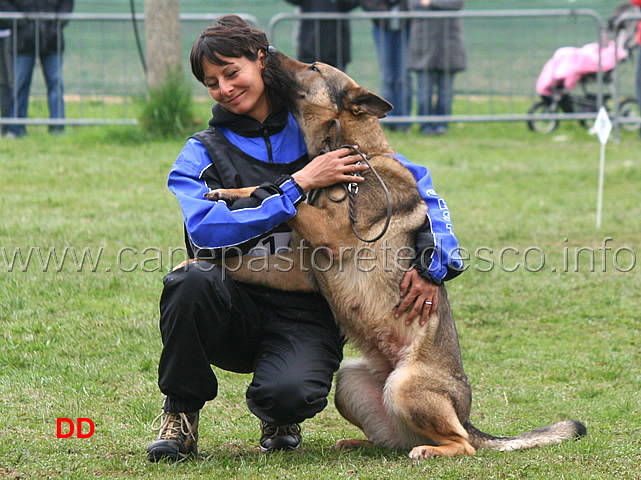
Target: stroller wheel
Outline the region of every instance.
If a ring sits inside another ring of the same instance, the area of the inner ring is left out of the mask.
[[[636,98],[625,98],[619,105],[618,112],[618,116],[624,119],[628,117],[637,117],[641,116],[638,102]],[[638,123],[621,123],[621,128],[625,130],[625,131],[636,132],[641,129],[641,125]]]
[[[527,120],[528,127],[531,131],[544,134],[552,133],[558,126],[560,120],[552,119]],[[533,105],[528,112],[528,114],[538,115],[560,113],[563,111],[558,104],[544,101],[540,101]]]

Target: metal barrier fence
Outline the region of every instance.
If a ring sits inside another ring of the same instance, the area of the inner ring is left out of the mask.
[[[381,68],[372,37],[372,21],[379,19],[420,19],[461,17],[468,60],[468,68],[455,76],[455,100],[452,115],[445,117],[411,115],[407,117],[386,117],[383,122],[427,122],[436,120],[450,122],[525,121],[536,119],[583,120],[594,118],[595,112],[579,112],[535,115],[527,113],[531,105],[540,99],[535,90],[536,81],[545,63],[560,46],[576,46],[599,41],[605,23],[594,10],[579,9],[524,9],[445,12],[354,12],[346,14],[277,14],[272,17],[266,30],[271,41],[278,49],[292,56],[296,55],[294,33],[299,20],[347,20],[351,28],[351,61],[345,70],[363,86],[380,94]],[[31,94],[30,118],[26,121],[2,118],[0,123],[55,124],[81,125],[88,124],[133,124],[137,122],[135,105],[146,97],[146,84],[136,45],[131,15],[107,14],[67,14],[53,17],[59,20],[70,20],[65,30],[64,76],[67,117],[64,121],[47,119],[46,89],[36,69]],[[181,36],[185,71],[189,71],[188,58],[191,45],[196,36],[219,15],[183,15],[181,19]],[[634,92],[634,75],[629,61],[617,66],[614,86],[614,101],[628,92]],[[604,83],[603,74],[599,70],[594,84],[599,106],[603,101]],[[190,77],[195,97],[207,98],[206,90]],[[17,22],[24,14],[0,13],[0,17]],[[144,15],[138,14],[134,19],[140,31],[144,33]],[[38,20],[51,19],[52,15],[32,14],[28,18]],[[622,121],[629,123],[640,122],[641,118],[628,117]],[[258,24],[252,16],[242,15],[252,23]],[[619,120],[614,112],[613,120],[617,126]]]
[[[30,99],[29,119],[0,117],[0,124],[57,125],[137,124],[138,105],[144,102],[147,94],[147,86],[137,41],[144,42],[144,15],[112,14],[60,14],[0,12],[0,19],[11,21],[15,30],[19,20],[26,19],[36,22],[51,20],[57,21],[58,35],[64,34],[63,70],[66,119],[50,119],[47,104],[47,90],[40,71],[39,61],[34,68]],[[182,55],[185,60],[183,70],[189,71],[188,57],[194,38],[220,15],[180,14]],[[190,77],[195,95],[206,95],[204,88]],[[16,36],[10,36],[9,47],[14,56],[17,50]],[[239,14],[250,23],[259,24],[254,16],[245,14]],[[136,38],[136,28],[143,38]],[[66,27],[62,27],[63,21],[70,21]],[[12,96],[16,98],[15,87]]]
[[[382,67],[377,59],[373,41],[358,33],[358,29],[369,28],[372,21],[396,19],[401,20],[461,18],[468,60],[467,70],[455,76],[455,100],[452,116],[412,115],[408,117],[386,117],[382,123],[429,122],[463,122],[561,120],[592,120],[603,102],[610,94],[601,69],[596,73],[593,89],[597,101],[595,111],[534,114],[527,113],[530,107],[540,100],[535,90],[536,81],[545,63],[560,46],[580,46],[600,40],[605,24],[597,12],[587,9],[527,9],[521,10],[445,11],[377,12],[342,14],[280,14],[273,17],[269,26],[269,39],[282,50],[283,43],[290,49],[284,52],[295,56],[295,45],[288,45],[287,38],[281,31],[289,32],[291,28],[281,28],[286,22],[294,23],[304,20],[312,21],[349,19],[352,27],[352,38],[357,37],[361,40],[352,46],[352,60],[346,70],[362,85],[374,91],[380,90]],[[624,63],[621,67],[628,70],[619,77],[629,79],[617,86],[621,92],[631,89],[633,76],[628,65]],[[627,122],[640,122],[640,117],[626,117]],[[613,122],[618,120],[613,113]],[[618,91],[613,94],[616,99]]]

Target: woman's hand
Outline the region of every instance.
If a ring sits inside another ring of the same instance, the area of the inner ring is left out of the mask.
[[[321,188],[344,182],[360,182],[364,179],[358,175],[354,175],[369,169],[368,164],[356,164],[363,159],[360,155],[354,154],[354,150],[350,148],[342,148],[316,157],[302,169],[292,175],[297,184],[305,191]]]
[[[405,273],[400,285],[400,293],[403,298],[394,316],[397,318],[412,306],[406,318],[406,324],[410,325],[417,316],[420,318],[419,325],[425,325],[430,315],[437,313],[438,301],[438,286],[423,277],[413,268]]]

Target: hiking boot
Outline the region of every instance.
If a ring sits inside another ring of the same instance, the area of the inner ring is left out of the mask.
[[[266,453],[274,451],[291,451],[299,448],[302,440],[300,424],[290,424],[281,426],[277,426],[261,421],[261,430],[260,447],[262,452]]]
[[[181,461],[190,456],[195,456],[199,453],[197,449],[198,431],[199,411],[189,413],[179,412],[163,412],[156,417],[152,423],[152,430],[159,430],[159,434],[156,440],[151,443],[147,449],[147,457],[149,461],[156,462],[164,458],[175,461]],[[155,426],[159,420],[160,424],[157,428]]]

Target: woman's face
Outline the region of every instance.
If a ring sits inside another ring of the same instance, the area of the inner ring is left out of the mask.
[[[245,57],[220,57],[226,64],[218,66],[203,58],[204,82],[212,98],[223,107],[236,114],[248,115],[262,123],[266,119],[270,112],[261,71],[264,69],[264,51],[259,51],[257,60],[253,61]]]

